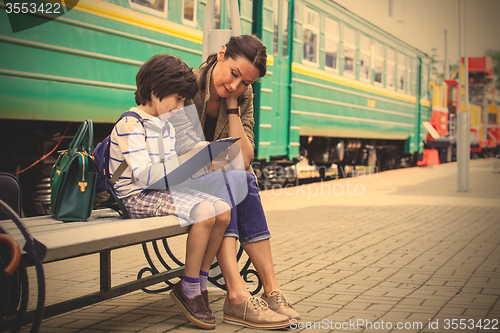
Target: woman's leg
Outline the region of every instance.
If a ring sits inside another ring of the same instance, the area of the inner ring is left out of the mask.
[[[260,278],[263,285],[265,297],[272,291],[279,291],[280,289],[279,285],[276,278],[272,257],[272,253],[269,239],[265,239],[257,242],[248,243],[242,246],[243,248],[248,255],[254,266]]]
[[[236,238],[232,237],[224,237],[217,255],[217,260],[226,284],[228,300],[233,304],[239,304],[244,302],[251,296],[239,272],[236,256]]]
[[[220,248],[217,254],[217,259],[226,284],[228,297],[229,301],[234,304],[238,304],[243,302],[251,296],[240,274],[236,258],[236,238],[232,237],[224,237]],[[276,278],[273,263],[269,238],[268,239],[243,245],[244,250],[249,256],[263,284],[266,297],[270,292],[279,290],[279,285]]]
[[[283,311],[276,311],[269,306],[260,298],[255,296],[251,296],[245,285],[241,276],[240,276],[236,258],[236,238],[232,237],[224,237],[219,251],[217,256],[226,285],[227,291],[227,296],[223,308],[223,317],[225,322],[256,328],[268,329],[277,328],[283,328],[288,326],[290,318],[286,313],[279,313]]]

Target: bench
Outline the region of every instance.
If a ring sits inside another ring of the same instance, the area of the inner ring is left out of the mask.
[[[178,267],[172,268],[165,264],[163,259],[159,258],[166,270],[161,272],[155,267],[147,250],[147,242],[153,242],[156,254],[157,241],[161,239],[165,246],[167,238],[187,233],[190,227],[185,220],[172,216],[166,216],[141,219],[124,219],[111,209],[94,210],[87,222],[64,223],[48,216],[19,219],[15,217],[11,220],[0,221],[0,227],[18,243],[22,249],[22,266],[36,266],[38,289],[38,308],[23,315],[22,308],[27,300],[21,299],[18,315],[9,317],[3,321],[1,331],[15,327],[19,330],[21,324],[33,323],[32,331],[37,332],[43,318],[47,318],[106,300],[141,289],[147,292],[154,292],[170,290],[174,284],[168,280],[183,276],[184,267],[182,262],[173,257],[167,245],[166,249],[168,254]],[[43,264],[97,253],[100,255],[100,290],[88,295],[46,306],[44,305],[45,297],[45,280],[43,274]],[[142,244],[146,258],[151,267],[140,270],[137,280],[111,287],[111,250]],[[249,269],[250,262],[249,258],[240,273],[248,283],[248,274],[258,275],[253,269]],[[219,283],[220,275],[210,278],[210,282],[225,290],[225,285]],[[166,283],[167,287],[152,291],[146,288],[159,283]],[[252,293],[257,294],[262,286],[259,279],[257,287]],[[239,260],[243,251],[240,245],[237,259]],[[145,277],[141,276],[147,271],[152,274]],[[218,265],[214,263],[212,268]]]

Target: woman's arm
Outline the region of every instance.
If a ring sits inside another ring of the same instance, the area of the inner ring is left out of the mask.
[[[245,170],[248,170],[254,157],[254,146],[253,142],[254,138],[253,132],[254,120],[253,115],[254,111],[253,104],[253,91],[251,85],[244,93],[246,98],[244,103],[242,103],[240,111],[241,116],[234,114],[228,114],[229,137],[241,137],[236,143],[240,149],[229,150],[229,157],[231,161],[236,160],[236,154],[242,153],[243,162]],[[238,107],[237,96],[232,96],[226,99],[226,107],[229,109]]]

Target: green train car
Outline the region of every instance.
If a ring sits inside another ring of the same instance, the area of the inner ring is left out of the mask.
[[[428,56],[329,0],[239,0],[242,33],[259,35],[268,49],[268,74],[255,84],[255,160],[253,165],[263,184],[281,183],[285,180],[294,181],[297,177],[297,162],[306,158],[321,171],[334,162],[340,167],[347,165],[372,165],[384,169],[395,167],[403,159],[414,163],[417,154],[423,150],[422,138],[427,134],[421,123],[427,119],[429,110],[427,87],[430,60]],[[0,2],[0,141],[1,152],[0,171],[9,172],[21,171],[52,150],[60,140],[63,149],[80,122],[88,118],[94,120],[96,142],[107,135],[118,116],[134,104],[135,76],[140,65],[155,53],[169,53],[177,55],[195,69],[201,64],[203,24],[207,0],[66,0],[65,4],[75,6],[54,20],[53,14],[38,12],[25,17],[34,27],[13,33],[9,22],[6,3]],[[26,214],[43,213],[49,199],[48,172],[56,156],[55,152],[40,163],[19,175],[26,198],[25,207]],[[217,0],[213,29],[227,29],[232,24],[227,20],[228,4],[223,0]],[[61,137],[68,127],[67,136]]]
[[[383,169],[391,169],[403,162],[413,164],[423,148],[423,139],[426,131],[422,124],[428,117],[430,105],[427,92],[430,60],[428,56],[331,1],[279,0],[265,0],[254,14],[256,22],[256,32],[265,42],[272,60],[268,69],[271,73],[261,80],[258,102],[259,109],[257,133],[258,143],[256,158],[267,162],[267,175],[278,178],[281,174],[293,180],[297,173],[294,160],[305,157],[323,173],[330,164],[336,163],[341,170],[344,165],[371,165]]]

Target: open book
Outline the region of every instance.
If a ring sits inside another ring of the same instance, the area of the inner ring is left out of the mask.
[[[205,147],[199,151],[190,158],[169,173],[166,177],[159,180],[147,188],[150,189],[156,189],[165,188],[166,183],[171,186],[180,184],[187,180],[216,158],[221,153],[241,138],[227,138],[211,142]]]

